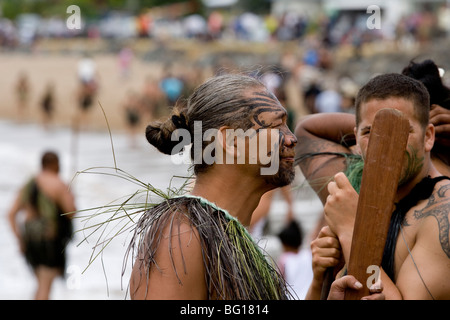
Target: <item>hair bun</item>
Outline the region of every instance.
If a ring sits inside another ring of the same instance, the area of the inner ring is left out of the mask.
[[[189,127],[185,115],[182,113],[178,115],[172,115],[171,119],[175,127],[181,129],[189,129]]]
[[[176,132],[177,129],[188,129],[186,118],[184,114],[178,115],[173,115],[164,122],[154,122],[147,126],[146,131],[146,137],[149,143],[156,147],[159,151],[165,154],[171,155],[177,152],[174,148],[180,144],[180,140],[179,133]],[[184,146],[191,143],[185,139],[182,139],[181,144]]]

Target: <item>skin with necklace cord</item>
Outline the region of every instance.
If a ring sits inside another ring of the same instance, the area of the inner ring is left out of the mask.
[[[236,159],[244,154],[245,163],[218,161],[212,164],[197,163],[194,167],[195,182],[189,194],[205,199],[226,211],[243,225],[248,227],[253,212],[257,206],[262,195],[272,189],[288,185],[294,179],[294,150],[297,140],[286,124],[287,112],[261,82],[251,77],[240,75],[227,75],[212,78],[195,90],[184,108],[175,108],[173,116],[166,123],[151,124],[147,130],[147,139],[162,152],[170,154],[167,137],[179,127],[192,131],[194,121],[202,121],[204,131],[213,128],[224,133],[219,137],[226,138],[226,129],[255,129],[258,138],[264,135],[271,136],[270,131],[277,130],[278,140],[267,139],[269,153],[274,151],[272,147],[277,148],[279,159],[279,168],[275,174],[262,175],[260,169],[268,164],[250,162],[249,145],[251,139],[245,137],[245,144],[238,143],[239,137],[234,137],[234,141],[214,141],[216,148],[221,147],[223,157],[230,155]],[[205,299],[228,298],[210,287],[210,276],[203,258],[204,253],[199,230],[190,222],[188,212],[176,212],[179,221],[165,226],[161,231],[161,239],[151,262],[138,257],[135,262],[130,281],[130,293],[132,299]],[[357,289],[362,286],[353,276],[347,276],[334,282],[328,298],[333,299],[342,299],[345,289],[349,287]],[[367,299],[384,299],[380,288],[375,288]],[[203,151],[209,144],[205,143],[202,147]],[[217,241],[227,241],[225,238]]]
[[[419,82],[397,74],[389,74],[377,77],[368,82],[359,92],[356,103],[356,128],[354,118],[341,114],[328,115],[328,121],[324,115],[311,116],[297,126],[296,132],[299,142],[297,149],[300,167],[312,186],[316,191],[324,204],[325,218],[327,224],[312,243],[313,257],[314,280],[310,290],[310,298],[319,295],[324,273],[327,267],[335,266],[342,257],[345,262],[349,259],[358,195],[345,174],[347,163],[344,157],[337,154],[360,153],[364,159],[370,134],[371,125],[377,111],[383,108],[392,108],[401,111],[410,121],[410,130],[403,168],[395,203],[405,198],[425,177],[437,178],[443,175],[435,168],[430,156],[435,137],[434,125],[428,123],[429,111],[429,102],[426,90]],[[381,275],[386,299],[450,299],[450,284],[443,280],[450,276],[449,262],[450,258],[449,242],[450,180],[442,179],[435,184],[430,197],[419,200],[406,212],[397,237],[394,241],[395,248],[393,277],[389,278],[382,268]]]

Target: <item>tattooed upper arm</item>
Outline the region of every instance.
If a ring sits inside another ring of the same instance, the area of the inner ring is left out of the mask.
[[[349,153],[349,150],[343,146],[327,140],[305,135],[301,137],[297,137],[298,140],[296,148],[296,164],[298,164],[302,172],[312,188],[313,188],[316,192],[324,204],[328,193],[326,186],[336,173],[346,170],[346,161],[343,153]]]
[[[354,140],[351,144],[349,137],[354,136],[353,132],[355,124],[354,116],[341,113],[321,113],[307,116],[300,120],[295,130],[295,134],[297,138],[296,153],[296,165],[298,165],[308,181],[324,203],[328,194],[326,185],[334,176],[338,172],[345,171],[346,167],[346,161],[345,154],[353,153],[349,148],[354,145]]]
[[[426,205],[419,210],[414,210],[410,222],[417,222],[419,228],[414,236],[413,247],[408,249],[409,253],[401,264],[396,281],[396,285],[399,289],[404,299],[433,299],[446,300],[450,299],[450,265],[449,234],[450,188],[450,183],[447,179],[437,184],[431,197],[426,201]],[[408,237],[408,227],[401,231],[398,242],[405,242],[405,236]]]
[[[431,216],[435,218],[438,224],[439,236],[439,241],[442,249],[448,258],[450,258],[450,249],[449,232],[450,226],[449,222],[450,206],[450,182],[446,181],[447,182],[441,183],[437,187],[437,191],[432,194],[424,208],[420,210],[416,210],[414,213],[414,219],[422,219]]]

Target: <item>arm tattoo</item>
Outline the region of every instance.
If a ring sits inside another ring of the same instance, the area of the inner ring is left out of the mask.
[[[427,218],[425,217],[431,216],[435,217],[438,223],[439,231],[439,239],[441,246],[443,250],[446,254],[449,259],[450,257],[450,249],[449,232],[450,226],[449,222],[450,204],[450,193],[447,192],[450,190],[450,184],[447,184],[439,188],[439,190],[431,195],[427,204],[422,210],[415,210],[414,215],[415,219]]]

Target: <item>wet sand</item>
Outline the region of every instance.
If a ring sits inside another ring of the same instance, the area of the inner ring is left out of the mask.
[[[9,138],[0,140],[0,275],[0,299],[32,299],[36,286],[36,282],[20,251],[7,219],[7,214],[21,186],[33,175],[39,171],[39,160],[43,151],[49,149],[57,151],[61,161],[61,176],[70,186],[75,198],[77,209],[82,210],[107,205],[116,200],[123,201],[125,197],[131,195],[141,187],[117,177],[98,174],[83,173],[76,175],[76,172],[95,167],[112,167],[116,164],[122,170],[147,183],[151,183],[157,188],[166,190],[173,175],[187,176],[187,165],[174,165],[168,157],[151,148],[143,137],[138,140],[135,147],[131,147],[128,135],[113,132],[114,156],[111,147],[110,137],[107,132],[80,132],[74,141],[74,133],[69,128],[54,128],[46,130],[38,124],[17,124],[11,121],[0,120],[0,136]],[[55,282],[51,296],[52,299],[125,299],[130,269],[126,270],[122,280],[122,267],[126,249],[131,236],[128,231],[114,239],[93,264],[88,267],[90,258],[101,232],[97,232],[87,241],[83,241],[92,229],[82,230],[87,227],[106,220],[110,214],[94,218],[89,221],[82,217],[92,215],[97,211],[79,212],[74,220],[74,238],[67,248],[67,274],[65,279],[60,278]],[[118,224],[110,223],[109,236],[114,235],[126,220]],[[114,170],[106,169],[98,169],[91,172],[103,172],[114,174]],[[184,180],[174,178],[173,185],[178,188]]]
[[[0,117],[25,122],[42,123],[43,119],[40,103],[46,87],[50,83],[54,85],[55,93],[55,112],[51,123],[70,127],[80,110],[77,101],[78,80],[77,75],[77,65],[82,56],[78,54],[68,55],[36,53],[32,54],[22,53],[0,53],[0,69],[2,73],[0,80]],[[88,114],[88,122],[85,127],[96,130],[106,130],[107,127],[103,113],[99,105],[99,101],[105,111],[109,124],[113,130],[123,130],[126,126],[125,118],[122,106],[130,89],[142,91],[146,76],[158,76],[161,69],[159,65],[144,62],[139,59],[133,59],[130,76],[126,79],[121,78],[117,56],[112,54],[100,54],[93,57],[96,64],[100,83],[99,92]],[[30,87],[29,101],[24,113],[24,118],[19,114],[17,98],[15,88],[21,71],[28,76]]]

